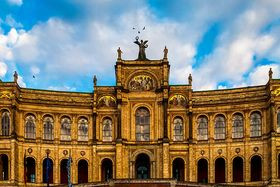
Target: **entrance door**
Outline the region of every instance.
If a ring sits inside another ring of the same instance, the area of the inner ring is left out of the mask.
[[[138,179],[149,179],[150,177],[150,161],[149,157],[145,154],[139,154],[137,157],[135,165],[136,177]]]

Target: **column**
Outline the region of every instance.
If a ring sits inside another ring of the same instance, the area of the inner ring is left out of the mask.
[[[172,177],[170,175],[170,171],[169,167],[170,163],[169,162],[169,143],[163,143],[163,161],[162,159],[163,163],[163,178],[168,178]]]
[[[188,120],[189,126],[189,141],[192,142],[193,136],[193,119],[192,121],[193,115],[191,111],[187,113],[189,114],[188,115],[189,121]]]
[[[123,158],[122,151],[122,145],[121,143],[117,143],[116,146],[116,162],[115,166],[116,170],[116,179],[124,178],[122,176],[122,156]]]
[[[164,127],[164,140],[167,141],[168,141],[168,129],[167,118],[167,114],[168,100],[169,99],[165,98],[163,100],[163,113]]]
[[[122,132],[121,125],[122,127],[121,120],[121,101],[122,103],[121,99],[118,99],[117,102],[118,113],[117,122],[117,140],[120,141],[121,141],[122,137],[121,130]]]
[[[95,142],[96,140],[96,121],[97,113],[93,113],[92,122],[92,137],[93,135],[92,141]]]

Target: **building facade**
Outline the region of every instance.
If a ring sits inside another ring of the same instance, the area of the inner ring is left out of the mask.
[[[38,186],[48,182],[52,185],[67,183],[68,177],[69,157],[71,157],[71,182],[75,184],[82,183],[104,181],[111,179],[169,179],[173,178],[183,182],[220,183],[247,185],[253,185],[276,184],[280,182],[280,79],[272,79],[272,72],[269,73],[269,82],[265,85],[241,88],[206,91],[192,91],[192,78],[190,74],[188,85],[169,85],[169,71],[170,67],[167,56],[167,51],[165,47],[163,60],[147,60],[146,57],[135,60],[123,60],[119,48],[117,61],[115,66],[116,80],[116,86],[98,86],[96,76],[94,80],[94,91],[90,93],[51,91],[20,88],[17,83],[17,74],[15,73],[13,82],[0,82],[0,113],[1,117],[0,126],[0,185],[19,185]]]

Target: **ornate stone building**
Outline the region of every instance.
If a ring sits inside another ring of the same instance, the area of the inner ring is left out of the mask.
[[[231,89],[204,91],[192,91],[192,78],[190,74],[188,85],[169,85],[169,71],[170,67],[167,56],[167,50],[165,47],[163,60],[148,60],[142,53],[137,60],[123,60],[119,48],[117,61],[115,66],[116,80],[116,86],[98,86],[96,76],[94,80],[94,91],[90,93],[69,92],[40,90],[18,87],[16,73],[13,82],[0,82],[0,185],[18,185],[39,186],[48,181],[51,185],[67,183],[67,168],[69,155],[72,159],[71,170],[71,181],[75,184],[80,183],[104,181],[111,179],[144,179],[148,178],[159,179],[169,179],[174,178],[179,181],[209,183],[222,183],[246,185],[254,185],[275,184],[280,182],[280,79],[272,79],[272,72],[269,73],[269,82],[265,85]]]

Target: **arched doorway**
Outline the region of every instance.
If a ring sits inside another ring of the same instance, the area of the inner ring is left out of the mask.
[[[215,165],[215,183],[225,183],[225,160],[222,158],[218,158],[217,160],[216,158]]]
[[[68,159],[63,159],[62,161],[61,159],[60,166],[60,183],[63,184],[67,184],[68,182],[68,174],[67,165]]]
[[[79,185],[81,183],[87,183],[88,181],[88,164],[86,160],[80,160],[78,163],[78,181]]]
[[[173,173],[172,177],[177,180],[180,181],[184,181],[184,170],[185,166],[184,166],[185,164],[183,159],[181,158],[177,158],[173,161],[172,166],[172,171],[173,171],[172,175]]]
[[[150,177],[150,160],[149,156],[143,153],[141,154],[139,154],[136,159],[135,166],[135,175],[137,179],[149,179]]]
[[[35,183],[36,175],[35,177],[36,171],[36,163],[34,158],[30,157],[29,157],[27,158],[26,159],[26,178],[27,182]]]
[[[101,177],[102,181],[107,181],[113,178],[113,165],[111,160],[107,158],[106,158],[102,160],[101,172],[102,176]]]
[[[233,182],[243,182],[243,159],[240,157],[235,157],[233,160],[233,166],[232,164],[233,172]]]
[[[262,179],[262,160],[260,156],[256,155],[252,157],[251,160],[251,181],[261,181]]]
[[[201,159],[198,161],[197,170],[197,181],[200,183],[208,183],[208,163],[206,159]]]
[[[8,180],[8,163],[9,165],[8,160],[8,156],[4,154],[0,155],[0,170],[1,174],[0,176],[0,180]]]
[[[49,182],[50,184],[53,183],[53,161],[49,158],[45,158],[43,161],[43,183],[47,183]]]

